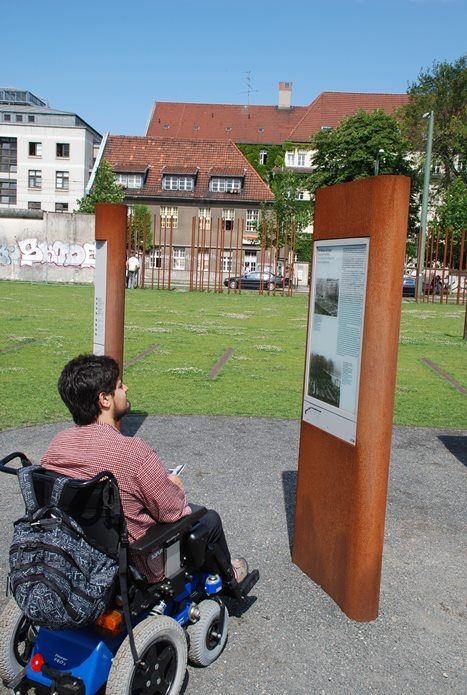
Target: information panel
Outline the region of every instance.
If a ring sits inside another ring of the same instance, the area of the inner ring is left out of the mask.
[[[106,304],[106,293],[107,289],[106,285],[107,275],[107,242],[103,240],[96,240],[96,258],[94,284],[94,339],[93,352],[97,355],[105,355],[105,326]]]
[[[306,363],[303,415],[304,420],[352,444],[356,442],[357,413],[363,327],[369,245],[369,238],[354,238],[316,241],[313,247],[313,267],[309,322],[308,351]]]

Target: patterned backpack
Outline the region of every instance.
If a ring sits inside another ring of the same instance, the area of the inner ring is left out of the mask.
[[[12,593],[21,610],[34,624],[52,629],[75,628],[95,621],[107,607],[119,567],[118,557],[111,557],[90,543],[80,525],[60,507],[66,488],[77,481],[66,477],[55,478],[48,503],[42,507],[38,504],[33,482],[33,474],[39,471],[46,472],[39,466],[26,466],[18,471],[19,483],[26,507],[26,515],[15,522],[9,559],[10,565],[9,581]]]

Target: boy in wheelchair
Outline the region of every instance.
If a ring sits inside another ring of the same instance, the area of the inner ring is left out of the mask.
[[[119,565],[112,593],[105,610],[94,623],[75,629],[51,630],[46,621],[36,622],[27,611],[23,613],[13,601],[9,603],[0,621],[0,674],[4,682],[18,694],[33,686],[40,692],[91,694],[104,691],[109,695],[140,693],[174,695],[180,691],[185,675],[187,652],[192,663],[205,666],[213,662],[223,649],[227,636],[228,614],[222,593],[243,600],[260,577],[256,570],[250,572],[244,558],[231,559],[219,515],[202,507],[188,504],[180,478],[166,473],[156,453],[140,439],[122,436],[117,428],[119,421],[130,409],[126,387],[122,384],[117,363],[110,357],[89,355],[76,358],[66,365],[59,379],[59,391],[77,426],[60,433],[53,439],[39,466],[31,471],[37,515],[44,510],[54,519],[63,512],[77,521],[91,545],[106,551]],[[30,464],[22,454],[12,454],[0,463],[0,470],[16,473],[6,464],[19,455],[23,466]],[[54,492],[57,478],[62,480],[67,476],[58,499]],[[126,554],[126,537],[130,543],[128,560]]]

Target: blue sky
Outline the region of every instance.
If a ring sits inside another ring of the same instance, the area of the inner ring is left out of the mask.
[[[120,134],[144,134],[154,100],[229,103],[247,103],[247,76],[250,72],[251,87],[250,104],[276,104],[278,81],[293,81],[292,104],[305,106],[322,91],[405,92],[422,68],[430,67],[434,61],[453,61],[467,51],[467,0],[191,0],[124,0],[82,0],[73,3],[60,0],[24,0],[15,3],[4,0],[1,5],[2,65],[0,85],[27,89],[46,98],[53,107],[78,113],[99,131]]]

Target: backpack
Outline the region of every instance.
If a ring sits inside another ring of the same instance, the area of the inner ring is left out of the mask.
[[[13,537],[9,554],[10,569],[9,584],[15,599],[22,612],[36,625],[53,629],[76,628],[96,620],[107,608],[119,566],[118,558],[111,557],[90,543],[80,525],[59,506],[65,489],[74,480],[66,477],[57,477],[54,481],[48,504],[39,507],[33,483],[33,474],[42,468],[34,464],[18,470],[18,477],[26,508],[26,514],[15,522]]]

